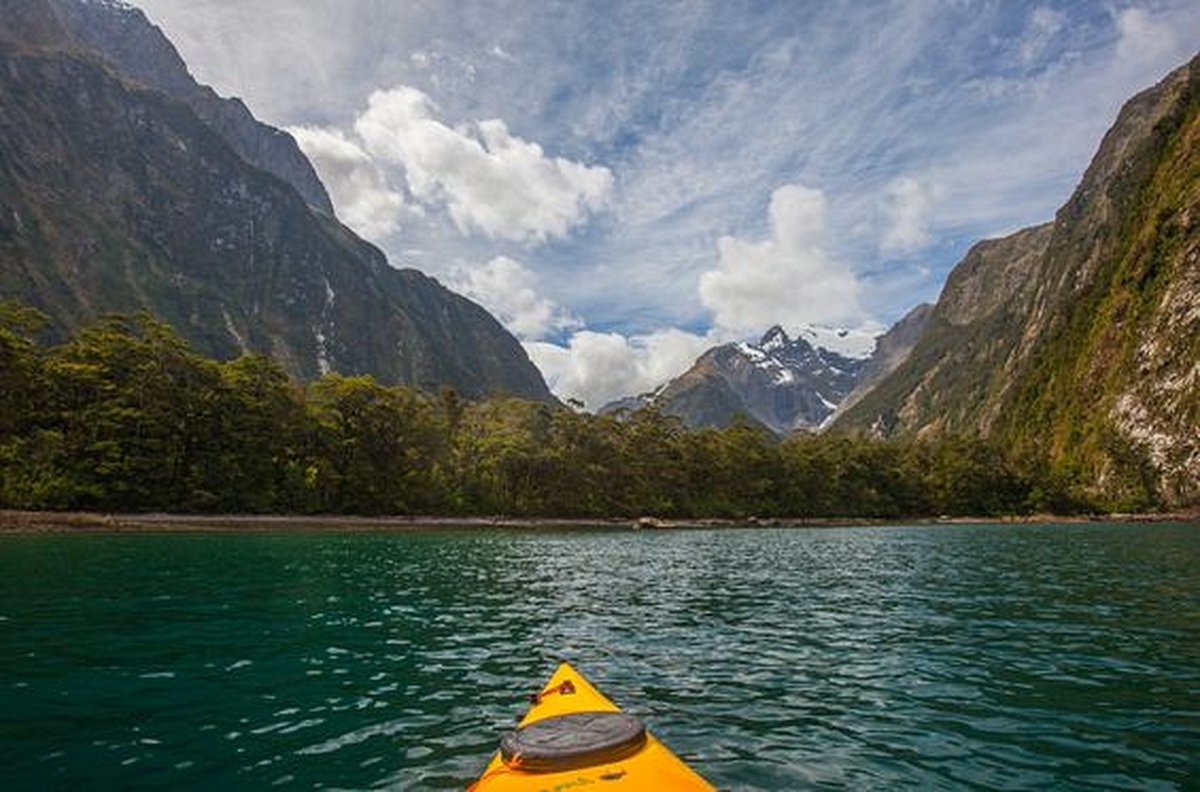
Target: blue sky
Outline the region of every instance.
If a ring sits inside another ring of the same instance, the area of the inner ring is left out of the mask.
[[[384,249],[395,266],[415,266],[486,305],[520,337],[558,394],[583,398],[591,406],[659,385],[714,342],[755,337],[777,322],[792,330],[811,324],[878,332],[919,302],[935,300],[947,273],[972,242],[1049,219],[1069,195],[1123,101],[1193,55],[1200,38],[1200,5],[1192,0],[1128,2],[869,2],[663,2],[387,2],[380,0],[139,0],[138,5],[166,30],[198,77],[224,94],[240,96],[261,119],[290,130],[316,164],[343,220]]]

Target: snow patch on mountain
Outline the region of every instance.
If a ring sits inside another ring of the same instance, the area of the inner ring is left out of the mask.
[[[887,329],[873,325],[868,325],[854,329],[838,328],[810,324],[800,325],[796,332],[796,337],[803,339],[814,347],[837,353],[842,356],[859,360],[870,358],[874,350],[876,339]]]
[[[129,12],[138,10],[134,5],[124,0],[81,0],[84,4],[112,10],[119,12]]]

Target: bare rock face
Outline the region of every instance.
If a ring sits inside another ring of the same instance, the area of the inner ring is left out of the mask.
[[[0,297],[20,299],[46,312],[58,337],[104,313],[146,310],[171,324],[200,351],[223,359],[248,351],[271,354],[299,378],[310,379],[328,371],[374,375],[382,381],[432,389],[449,385],[470,398],[501,393],[548,401],[553,398],[519,343],[484,309],[416,271],[392,269],[381,252],[311,204],[290,181],[248,161],[223,132],[190,103],[119,73],[112,59],[83,45],[64,21],[66,0],[0,0],[0,12],[20,14],[20,23],[0,32],[0,249]],[[114,9],[120,20],[130,11],[125,5],[85,4],[88,14]]]
[[[1036,282],[1031,276],[1045,252],[1053,231],[1053,224],[1047,223],[1020,231],[1001,239],[981,241],[972,247],[948,277],[934,312],[938,319],[959,327],[970,325],[990,315],[1012,301],[1028,298]]]
[[[952,433],[987,436],[1048,459],[1055,470],[1075,478],[1088,494],[1115,509],[1191,505],[1200,499],[1200,258],[1200,56],[1126,103],[1076,190],[1051,223],[975,246],[951,275],[923,333],[907,360],[836,420],[835,428],[901,435]]]

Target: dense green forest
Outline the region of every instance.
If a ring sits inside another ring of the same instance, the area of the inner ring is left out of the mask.
[[[903,517],[1080,511],[1089,505],[1073,497],[1070,480],[1051,475],[1036,459],[1017,459],[980,441],[895,442],[858,437],[798,434],[782,441],[756,425],[689,432],[678,420],[649,409],[615,416],[595,416],[567,408],[501,397],[470,404],[448,389],[434,395],[379,384],[370,377],[325,376],[307,386],[295,383],[271,359],[249,355],[223,363],[195,354],[168,326],[146,315],[104,317],[58,345],[37,342],[45,317],[25,306],[0,303],[0,508],[128,511],[554,516],[565,517]]]

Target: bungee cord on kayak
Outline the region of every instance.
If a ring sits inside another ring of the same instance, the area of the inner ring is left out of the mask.
[[[546,697],[556,694],[569,695],[575,693],[575,685],[568,679],[563,681],[560,685],[542,691],[529,694],[528,698],[531,704],[535,706],[541,703]]]

